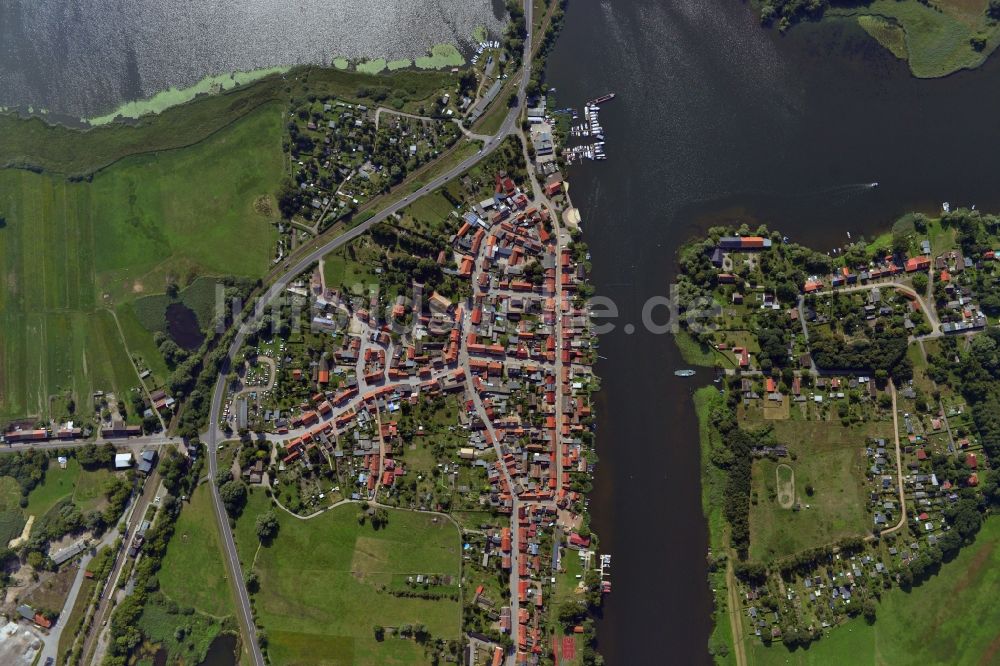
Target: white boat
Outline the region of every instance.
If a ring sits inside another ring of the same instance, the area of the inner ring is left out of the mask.
[[[683,377],[688,377],[696,375],[696,371],[691,369],[681,369],[679,370],[675,370],[674,373],[676,376]]]
[[[942,208],[945,213],[951,212],[950,211],[950,203],[946,201],[942,203]]]

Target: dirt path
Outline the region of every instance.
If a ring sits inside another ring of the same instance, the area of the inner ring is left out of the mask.
[[[436,120],[438,119],[398,111],[384,107],[380,107],[376,110],[375,117],[375,130],[378,131],[381,114],[385,113],[396,116],[409,118],[427,123],[434,122],[440,122]]]
[[[107,308],[114,320],[123,346],[134,370],[147,400],[152,408],[153,402],[150,392],[133,357],[131,352],[128,348],[127,341],[116,313],[112,308]],[[162,430],[165,434],[167,431],[167,425],[158,409],[151,409],[161,424]]]
[[[379,442],[379,463],[375,487],[372,496],[372,500],[377,500],[378,494],[381,488],[381,480],[385,464],[386,446],[382,428],[381,415],[381,410],[376,407],[376,427],[378,428]]]
[[[20,535],[9,542],[7,547],[12,550],[15,549],[23,543],[27,542],[35,519],[35,515],[30,515],[27,520],[23,529]]]
[[[784,509],[790,509],[794,506],[796,497],[795,486],[795,476],[794,469],[789,465],[783,463],[776,466],[775,471],[777,494],[778,503]],[[787,468],[791,474],[791,478],[787,484],[782,482],[780,472],[782,468]]]
[[[897,401],[897,395],[894,383],[890,379],[889,386],[891,391],[894,433],[895,454],[896,458],[897,477],[897,481],[901,514],[899,522],[894,526],[886,529],[881,532],[882,537],[897,531],[905,526],[907,517],[904,490],[904,484],[902,470],[901,453],[899,437],[899,431]]]
[[[726,581],[728,600],[728,612],[731,629],[735,661],[737,666],[746,666],[747,662],[746,658],[744,641],[742,631],[741,605],[732,562],[732,552],[727,560]]]

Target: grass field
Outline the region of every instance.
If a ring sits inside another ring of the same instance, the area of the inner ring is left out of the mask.
[[[988,0],[940,0],[926,4],[913,0],[874,0],[856,9],[832,9],[830,14],[858,16],[860,26],[898,57],[908,59],[912,73],[919,78],[941,77],[959,70],[980,66],[1000,42],[1000,26],[988,23],[985,12]],[[975,50],[969,42],[974,35],[986,38],[986,46],[980,51]]]
[[[769,561],[812,547],[827,544],[848,535],[863,535],[870,530],[869,519],[865,511],[864,459],[863,455],[865,438],[873,433],[890,434],[891,428],[879,423],[846,429],[838,422],[796,421],[773,421],[776,437],[797,455],[795,460],[786,458],[780,464],[764,458],[753,463],[750,518],[751,536],[750,557],[758,561]],[[813,496],[808,495],[806,487],[813,488]],[[793,509],[796,502],[801,506],[800,510]]]
[[[15,509],[0,511],[0,546],[5,547],[13,539],[17,538],[21,533],[25,525],[26,520],[23,514],[19,509]]]
[[[423,649],[414,642],[388,635],[382,643],[374,639],[373,627],[378,624],[387,628],[410,624],[423,624],[434,638],[458,639],[461,625],[461,605],[455,601],[396,597],[379,589],[401,574],[444,574],[458,577],[460,558],[460,537],[452,523],[418,513],[389,510],[389,524],[377,532],[369,524],[358,525],[356,505],[344,505],[307,521],[295,519],[279,509],[280,531],[272,545],[259,551],[254,569],[260,577],[261,588],[254,598],[258,616],[269,637],[269,651],[274,662],[284,664],[423,663]],[[238,522],[237,531],[242,559],[247,560],[257,548],[252,526],[258,511],[266,506],[255,492],[248,508]]]
[[[324,275],[328,289],[339,289],[341,285],[347,286],[348,292],[358,286],[366,293],[370,285],[378,285],[378,276],[368,269],[373,264],[365,259],[373,253],[367,249],[374,243],[370,236],[363,236],[336,250],[324,258]]]
[[[859,618],[835,629],[807,650],[789,651],[782,646],[766,648],[753,639],[748,646],[748,663],[752,666],[850,664],[881,666],[923,666],[936,665],[973,666],[995,664],[1000,660],[1000,605],[995,603],[995,592],[1000,586],[1000,517],[987,519],[974,545],[962,549],[956,560],[943,566],[939,574],[908,593],[896,588],[885,593],[878,607],[878,618],[872,626]]]
[[[279,108],[273,104],[249,115],[244,121],[191,148],[125,160],[95,176],[92,182],[67,182],[59,177],[16,170],[0,170],[0,208],[7,222],[0,232],[0,271],[6,286],[0,293],[0,418],[49,415],[49,396],[71,391],[81,408],[96,389],[123,392],[138,384],[111,313],[104,309],[149,293],[163,292],[168,275],[180,278],[199,273],[259,276],[267,270],[276,233],[269,220],[253,210],[253,199],[273,191],[284,173]],[[164,370],[149,342],[139,341],[132,317],[122,316],[122,325],[145,360],[158,374]]]
[[[211,501],[210,490],[206,484],[201,484],[195,491],[189,504],[184,506],[177,521],[174,534],[168,546],[159,575],[162,592],[182,606],[190,606],[205,614],[217,617],[229,616],[234,613],[233,597],[222,558],[222,552]]]
[[[44,482],[33,489],[28,497],[28,505],[25,509],[26,513],[40,518],[61,500],[72,497],[76,491],[77,486],[83,472],[81,467],[75,458],[69,458],[66,469],[61,469],[58,464],[51,464],[46,471]]]
[[[485,114],[478,120],[472,130],[478,134],[493,135],[499,130],[510,110],[507,104],[507,97],[510,93],[501,89]]]
[[[5,547],[10,540],[18,536],[23,529],[26,519],[19,505],[21,494],[21,486],[13,477],[3,476],[0,480],[0,548]]]
[[[452,214],[456,209],[445,196],[442,188],[422,197],[406,208],[402,213],[406,218],[403,223],[425,234],[431,229],[435,234],[449,225],[455,225],[460,224],[460,220],[456,219]]]
[[[106,484],[112,476],[112,472],[106,468],[92,471],[84,472],[78,476],[76,485],[72,496],[74,504],[84,513],[102,507],[105,503],[104,493]],[[67,468],[72,464],[78,465],[75,459],[70,459],[67,464]],[[50,468],[47,475],[54,471]]]

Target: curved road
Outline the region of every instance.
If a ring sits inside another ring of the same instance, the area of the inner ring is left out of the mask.
[[[532,1],[524,0],[525,26],[528,34],[524,42],[521,78],[518,88],[518,105],[511,109],[498,131],[477,154],[464,160],[411,194],[385,208],[371,218],[304,255],[293,264],[284,266],[284,270],[258,300],[252,315],[244,320],[230,346],[213,392],[208,431],[202,438],[208,448],[209,474],[215,516],[225,549],[227,569],[236,590],[244,632],[255,666],[265,666],[265,661],[257,639],[257,634],[250,603],[227,514],[214,480],[218,470],[217,445],[222,434],[219,426],[226,386],[226,375],[248,332],[261,318],[267,309],[295,278],[312,264],[338,247],[357,238],[374,226],[408,206],[412,201],[438,188],[467,171],[496,150],[505,138],[517,132],[520,110],[525,102],[525,93],[530,74],[532,15]],[[493,103],[504,103],[498,100]]]

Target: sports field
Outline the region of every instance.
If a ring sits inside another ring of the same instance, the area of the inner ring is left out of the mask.
[[[454,524],[420,513],[390,510],[388,526],[376,531],[368,524],[357,524],[358,505],[343,505],[310,520],[299,520],[279,509],[280,531],[272,545],[257,551],[254,571],[260,576],[260,591],[253,597],[259,620],[267,632],[270,657],[274,663],[344,665],[365,663],[394,664],[424,663],[423,648],[412,640],[389,635],[379,642],[374,639],[374,626],[389,628],[423,623],[433,638],[458,639],[461,626],[461,610],[459,601],[397,597],[381,589],[403,576],[423,574],[459,575],[461,540]],[[261,503],[252,501],[238,523],[237,536],[242,542],[253,538],[253,523]],[[257,545],[239,544],[244,559],[251,559]]]
[[[50,415],[49,398],[72,391],[79,409],[88,408],[94,390],[125,392],[138,383],[110,309],[145,295],[163,292],[168,277],[178,280],[195,275],[259,276],[267,270],[277,233],[267,218],[253,210],[255,198],[273,193],[283,174],[280,105],[272,102],[251,113],[242,120],[190,148],[128,158],[99,173],[89,182],[70,182],[62,177],[12,169],[0,170],[0,270],[5,286],[0,292],[0,418]],[[150,354],[150,342],[139,342],[137,351],[145,357]],[[162,372],[162,362],[154,358],[146,362]],[[135,335],[134,321],[122,326]]]
[[[750,557],[758,561],[772,561],[806,549],[831,543],[846,536],[860,536],[870,532],[869,519],[865,511],[866,500],[864,444],[867,436],[879,433],[885,437],[891,433],[891,425],[874,422],[845,429],[839,422],[785,420],[767,422],[774,425],[777,439],[795,453],[796,459],[785,458],[779,464],[764,458],[753,463],[750,520],[751,536]]]
[[[1000,585],[1000,519],[994,517],[987,520],[973,545],[962,549],[956,560],[943,566],[939,574],[908,593],[896,588],[884,593],[874,626],[859,618],[833,630],[808,649],[790,652],[780,644],[766,649],[755,636],[751,638],[747,653],[749,666],[851,664],[862,666],[928,666],[932,665],[973,666],[1000,663],[1000,604],[995,603],[996,591]]]

